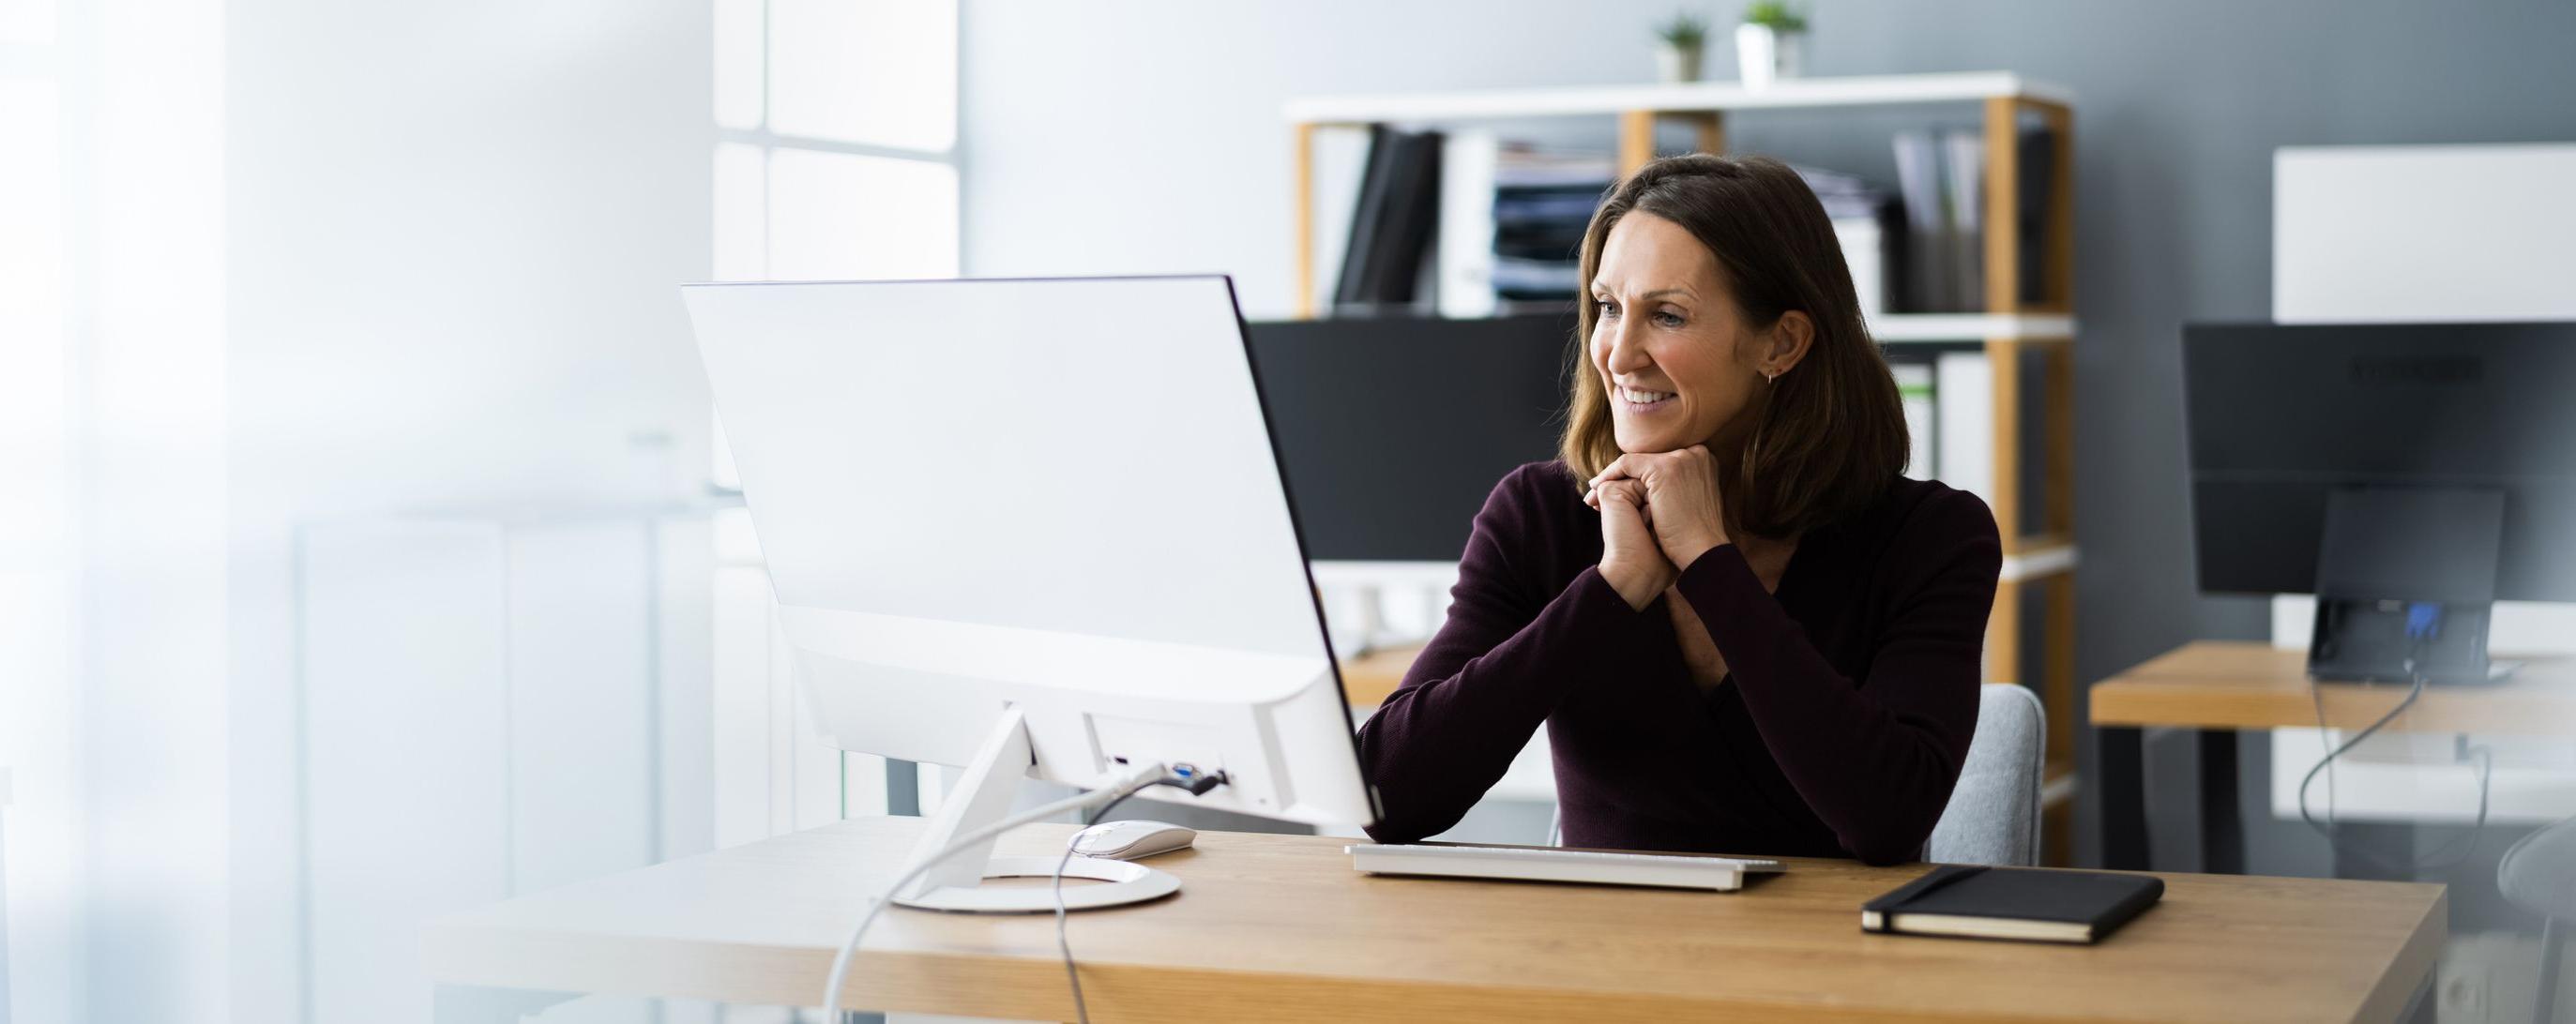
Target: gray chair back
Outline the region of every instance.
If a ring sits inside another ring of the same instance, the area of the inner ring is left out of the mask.
[[[1925,860],[1943,863],[2022,866],[2036,865],[2039,855],[2042,772],[2045,748],[2045,712],[2034,691],[2016,684],[1992,683],[1981,686],[1979,715],[1971,745],[1953,793],[1928,842]]]

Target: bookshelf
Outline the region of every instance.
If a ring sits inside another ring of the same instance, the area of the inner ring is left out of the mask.
[[[1618,131],[1616,168],[1624,176],[1654,158],[1657,128],[1676,123],[1692,128],[1697,151],[1726,152],[1726,115],[1733,111],[1869,109],[1923,105],[1973,105],[1982,111],[1985,146],[1983,194],[1985,310],[1980,313],[1884,314],[1870,319],[1871,334],[1884,345],[1983,346],[1991,372],[1992,482],[1985,493],[2004,532],[2004,564],[1987,638],[1986,679],[2033,686],[2049,712],[2046,844],[2052,859],[2071,854],[2075,761],[2074,670],[2076,543],[2073,486],[2073,97],[2066,89],[2004,72],[1789,79],[1759,91],[1728,83],[1477,90],[1296,98],[1284,105],[1293,138],[1296,293],[1300,316],[1315,315],[1315,139],[1318,129],[1387,123],[1446,124],[1553,117],[1614,116]],[[2053,148],[2036,301],[2022,288],[2019,129],[2027,118],[2048,127]],[[2024,493],[2024,469],[2038,469],[2037,493]]]

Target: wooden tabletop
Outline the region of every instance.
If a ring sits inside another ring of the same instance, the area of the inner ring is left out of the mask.
[[[2446,933],[2446,891],[2437,885],[2168,874],[2164,902],[2095,947],[1873,935],[1859,929],[1859,905],[1919,875],[1925,867],[1870,868],[1846,861],[1789,859],[1789,870],[1733,894],[1361,876],[1337,838],[1202,832],[1198,847],[1149,862],[1182,878],[1181,893],[1159,903],[1074,914],[1069,932],[1091,1014],[1102,1020],[1712,1019],[1724,1016],[1854,1020],[2392,1020],[2429,972]],[[921,826],[919,819],[870,817],[535,894],[433,922],[423,942],[429,976],[445,984],[695,998],[754,1004],[817,1005],[831,957],[870,894],[885,884]],[[946,914],[894,908],[878,920],[852,970],[854,1007],[1061,1021],[1074,1015],[1050,916]],[[1056,852],[1071,826],[1048,825],[1012,832],[1001,853]]]
[[[2246,729],[2318,726],[2318,717],[2305,671],[2306,652],[2254,642],[2199,641],[2184,646],[2092,686],[2089,718],[2094,726],[2165,726]],[[2550,735],[2576,735],[2576,659],[2531,659],[2507,681],[2488,685],[2428,687],[2415,706],[2388,726],[2389,730]],[[2401,684],[2324,683],[2319,688],[2330,727],[2349,729],[2364,727],[2396,705],[2409,688]]]
[[[1399,687],[1406,673],[1421,652],[1421,644],[1377,650],[1340,662],[1343,689],[1351,706],[1355,708],[1378,706]]]

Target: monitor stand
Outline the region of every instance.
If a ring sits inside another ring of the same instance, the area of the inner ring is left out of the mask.
[[[2504,494],[2491,488],[2350,486],[2329,491],[2316,573],[2318,603],[2307,672],[2312,679],[2407,683],[2419,678],[2430,684],[2472,684],[2498,681],[2510,673],[2511,664],[2491,662],[2486,646],[2500,563]]]
[[[1007,819],[1020,781],[1035,762],[1023,711],[1006,709],[906,862],[915,863],[951,845],[956,839]],[[946,859],[892,898],[897,905],[930,910],[995,913],[1053,912],[1058,905],[1051,887],[985,887],[985,878],[1053,877],[1062,856],[990,856],[996,840],[990,837]],[[1062,888],[1063,906],[1070,911],[1118,906],[1160,898],[1179,891],[1179,879],[1167,873],[1125,861],[1075,856],[1064,864],[1064,877],[1107,883]]]

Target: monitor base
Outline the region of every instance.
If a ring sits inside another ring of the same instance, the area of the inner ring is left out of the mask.
[[[1015,707],[1003,711],[916,846],[911,859],[916,863],[950,849],[959,837],[972,835],[1008,819],[1020,782],[1035,763],[1024,711]],[[891,899],[896,905],[931,910],[992,913],[1052,912],[1057,907],[1055,887],[987,887],[980,883],[993,878],[1053,877],[1063,856],[993,857],[996,836],[955,852]],[[1128,905],[1170,895],[1179,889],[1179,880],[1170,874],[1132,863],[1076,856],[1064,863],[1064,876],[1109,883],[1062,888],[1063,906],[1069,910]],[[1130,766],[1111,786],[1125,792],[1165,773],[1164,765]]]
[[[1087,910],[1146,902],[1177,893],[1181,882],[1169,873],[1129,862],[1076,856],[1065,864],[1064,878],[1094,880],[1105,884],[1062,888],[1063,906],[1068,910]],[[918,909],[979,913],[1050,913],[1058,906],[1050,887],[949,886],[895,899],[896,904]],[[1051,878],[1055,872],[1059,857],[1003,857],[992,857],[983,870],[982,878]]]

